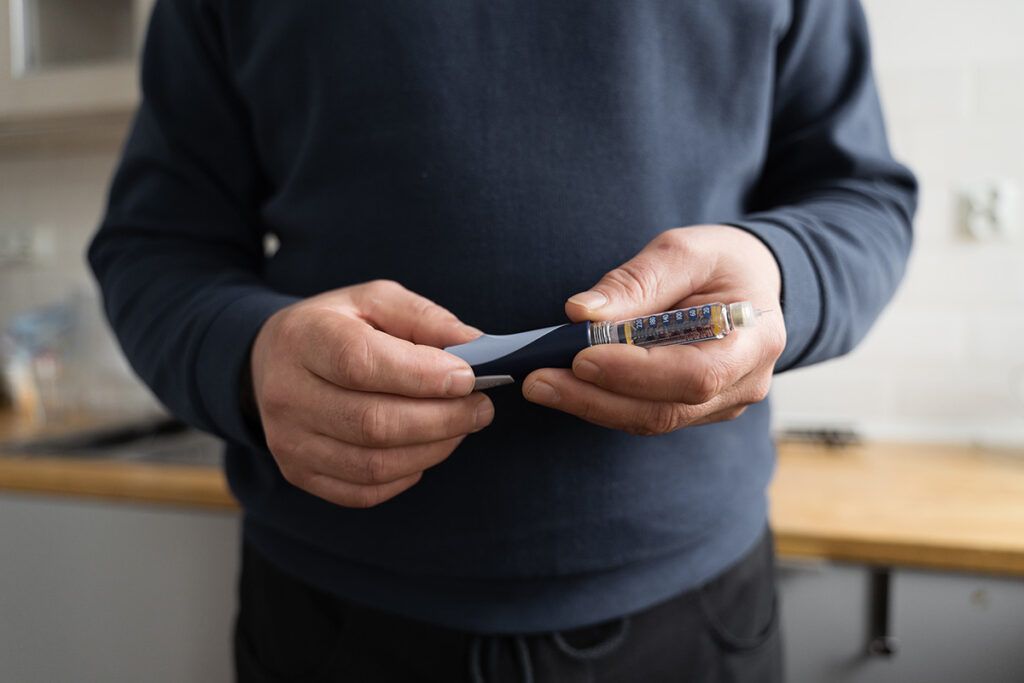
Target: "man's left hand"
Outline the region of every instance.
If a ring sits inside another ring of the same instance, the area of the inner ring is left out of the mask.
[[[597,345],[578,353],[571,370],[544,368],[531,373],[523,383],[523,395],[530,401],[567,412],[595,424],[639,434],[662,434],[684,427],[734,419],[767,396],[775,364],[785,347],[786,336],[780,301],[781,275],[773,254],[758,238],[743,230],[721,224],[670,229],[651,241],[638,255],[605,275],[592,289],[569,298],[565,309],[571,320],[619,320],[706,303],[751,301],[757,309],[771,311],[761,316],[754,327],[741,329],[723,339],[695,344],[644,348],[621,344]]]

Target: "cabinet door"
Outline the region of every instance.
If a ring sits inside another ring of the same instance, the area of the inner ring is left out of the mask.
[[[891,619],[890,628],[898,649],[892,657],[867,656],[869,580],[866,566],[782,561],[777,572],[788,680],[801,683],[899,683],[925,681],[932,683],[1018,683],[1024,680],[1024,656],[1021,645],[1024,628],[1024,580],[1016,578],[896,569],[890,595]]]
[[[138,99],[137,59],[143,31],[153,0],[0,0],[0,121],[16,121],[124,111],[132,108]]]

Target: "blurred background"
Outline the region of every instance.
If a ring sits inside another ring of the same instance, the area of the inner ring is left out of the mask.
[[[780,584],[792,681],[1024,681],[1024,263],[1024,1],[1007,0],[864,0],[874,38],[876,72],[895,153],[918,173],[922,188],[914,250],[904,284],[868,339],[849,357],[779,376],[774,387],[775,427],[784,449],[775,496],[780,553]],[[238,515],[217,478],[217,444],[167,423],[153,397],[132,377],[100,315],[96,290],[83,261],[84,248],[100,217],[107,187],[136,99],[136,59],[151,0],[0,0],[0,499],[0,681],[228,680]],[[923,476],[939,477],[925,490]]]

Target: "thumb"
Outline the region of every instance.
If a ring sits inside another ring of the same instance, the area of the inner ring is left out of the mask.
[[[699,263],[694,267],[695,259],[687,257],[685,250],[668,239],[659,236],[632,259],[607,273],[589,290],[574,295],[567,300],[565,307],[568,317],[575,322],[586,320],[618,320],[668,310],[692,294],[704,278]]]

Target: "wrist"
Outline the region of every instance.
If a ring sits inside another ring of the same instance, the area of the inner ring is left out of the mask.
[[[757,234],[737,226],[723,224],[714,227],[725,235],[726,244],[725,248],[729,256],[737,261],[740,267],[745,269],[753,275],[760,286],[772,296],[774,300],[780,301],[782,293],[782,273],[780,264],[770,246]]]

